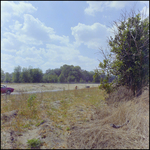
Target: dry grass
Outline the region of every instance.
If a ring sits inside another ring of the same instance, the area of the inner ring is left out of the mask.
[[[100,149],[102,148],[106,149],[137,148],[149,148],[149,90],[145,90],[143,94],[137,98],[132,98],[132,94],[123,87],[122,87],[116,92],[111,95],[105,100],[107,94],[103,91],[93,87],[89,89],[67,90],[56,92],[51,92],[31,94],[10,95],[5,100],[5,96],[1,95],[1,114],[4,114],[13,110],[17,110],[18,112],[17,116],[13,117],[8,120],[1,119],[1,130],[4,131],[12,130],[23,134],[29,130],[29,128],[31,133],[36,128],[45,121],[50,120],[52,126],[48,128],[43,127],[37,132],[43,137],[49,137],[49,139],[45,139],[45,148],[50,148],[49,141],[53,139],[51,136],[52,131],[48,131],[53,127],[55,127],[54,131],[59,138],[59,136],[63,139],[67,138],[62,145],[63,146],[58,147],[59,144],[52,142],[53,148],[96,148]],[[111,123],[118,125],[122,124],[129,119],[129,123],[121,128],[115,129],[110,126]],[[1,144],[2,148],[9,148],[5,143],[3,139]],[[19,144],[13,148],[27,148]],[[43,126],[47,126],[44,123]]]
[[[77,85],[77,89],[83,89],[86,87],[84,86],[97,87],[99,86],[99,84],[95,84],[89,83],[91,84],[86,83],[76,84],[69,84],[53,83],[2,83],[8,86],[9,87],[10,87],[14,88],[14,92],[21,92],[36,91],[51,90],[59,89],[68,90],[74,90]]]
[[[114,93],[107,99],[108,103],[112,100],[114,102],[109,104],[110,105],[106,105],[99,107],[95,113],[95,115],[94,120],[89,123],[85,126],[76,127],[68,138],[67,144],[68,148],[72,148],[99,149],[122,149],[126,148],[131,149],[137,149],[135,148],[142,149],[149,148],[149,92],[148,90],[143,93],[140,97],[130,100],[128,99],[128,95],[125,89],[124,88],[124,93],[123,92],[123,87],[122,87],[117,91],[119,92]],[[127,121],[128,119],[129,123],[121,128],[116,129],[110,126],[111,123],[118,125],[118,124],[122,124]],[[121,90],[123,95],[124,94],[124,99],[121,95],[119,99],[120,92]],[[116,106],[115,102],[114,97],[118,97],[116,100],[118,104]],[[131,94],[130,92],[129,95]]]
[[[5,120],[6,119],[1,119],[1,123],[2,131],[5,131],[12,130],[16,132],[20,132],[22,133],[26,132],[30,129],[31,130],[35,129],[34,128],[39,126],[40,122],[51,120],[53,126],[62,130],[65,136],[65,132],[68,132],[73,124],[78,122],[79,123],[83,123],[83,124],[91,118],[87,115],[91,112],[93,111],[89,109],[99,106],[96,104],[100,105],[100,101],[104,99],[103,94],[104,96],[104,91],[100,92],[98,88],[91,88],[89,89],[71,90],[67,90],[56,92],[50,92],[31,94],[26,94],[22,93],[19,95],[8,95],[6,100],[5,95],[1,95],[1,116],[5,114],[5,116],[7,116],[7,112],[14,111],[12,110],[17,110],[18,112],[17,116],[13,117],[8,116],[9,119]],[[33,99],[31,98],[34,97]]]

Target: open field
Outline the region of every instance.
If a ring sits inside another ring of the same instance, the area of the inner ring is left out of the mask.
[[[98,84],[91,84],[87,83],[81,84],[80,83],[74,84],[61,84],[57,83],[59,84],[55,83],[54,84],[52,83],[2,83],[4,84],[15,89],[14,92],[21,92],[25,91],[23,92],[33,91],[37,91],[52,90],[60,90],[58,89],[67,90],[74,90],[76,85],[78,89],[82,89],[86,87],[84,86],[97,87],[100,85]]]
[[[42,143],[39,147],[42,149],[49,148],[86,148],[113,149],[132,148],[130,149],[139,148],[149,148],[149,89],[145,89],[142,95],[137,98],[132,98],[131,93],[123,87],[108,97],[105,91],[100,90],[96,87],[92,87],[89,83],[90,89],[81,88],[77,90],[72,90],[70,89],[77,85],[68,85],[63,84],[62,86],[69,86],[69,90],[65,90],[57,92],[51,92],[31,94],[9,95],[6,100],[4,96],[1,96],[1,148],[17,148],[24,149],[28,148],[27,141],[35,138],[40,140]],[[113,128],[110,124],[121,125],[129,119],[129,123],[118,129]],[[32,86],[37,84],[30,84]],[[85,87],[84,83],[83,87]]]

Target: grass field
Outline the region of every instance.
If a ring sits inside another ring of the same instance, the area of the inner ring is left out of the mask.
[[[76,84],[61,84],[57,83],[59,84],[55,83],[56,84],[50,83],[2,83],[4,84],[15,89],[14,92],[23,91],[34,91],[49,90],[61,89],[66,90],[74,90],[76,85],[78,89],[84,89],[86,85],[87,86],[93,87],[97,87],[100,85],[98,84],[94,84],[90,83],[92,84],[87,83],[81,84],[83,83],[79,84],[78,83]]]
[[[76,91],[74,88],[76,84],[69,85],[67,84],[29,84],[18,84],[18,91],[24,87],[32,87],[30,90],[34,90],[33,87],[45,87],[65,88],[65,90],[57,92],[51,92],[31,94],[10,95],[5,98],[5,96],[1,96],[1,148],[15,148],[26,149],[28,146],[36,143],[41,149],[48,148],[86,148],[96,148],[103,149],[118,148],[116,149],[125,148],[149,148],[149,90],[145,90],[141,96],[137,98],[132,98],[132,94],[123,87],[122,86],[119,90],[108,96],[105,91],[97,89],[97,85],[88,84],[91,88],[86,89],[84,84],[77,84],[78,88]],[[116,129],[110,126],[111,123],[118,125],[123,123],[129,120],[129,123],[121,128]],[[17,87],[17,84],[9,84],[10,87]],[[37,141],[34,139],[38,139],[41,143]],[[68,86],[68,90],[66,90]]]

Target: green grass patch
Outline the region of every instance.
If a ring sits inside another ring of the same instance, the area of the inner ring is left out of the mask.
[[[38,139],[30,139],[32,140],[27,140],[28,147],[31,148],[39,148],[42,144],[42,142]]]

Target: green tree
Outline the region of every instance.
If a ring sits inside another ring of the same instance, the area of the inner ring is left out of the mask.
[[[66,65],[66,64],[62,66],[61,69],[62,69],[61,74],[62,74],[64,78],[64,82],[67,82],[67,78],[68,78],[70,72],[72,71],[73,65],[69,66],[71,65]]]
[[[58,81],[58,76],[56,75],[49,75],[49,82],[52,83],[57,83]]]
[[[33,70],[32,68],[32,77],[33,81],[31,82],[35,83],[39,83],[42,82],[43,75],[42,70],[38,68],[34,68]]]
[[[7,71],[5,74],[5,78],[4,81],[7,82],[11,82],[12,81],[11,77],[11,73],[10,75]]]
[[[132,90],[134,95],[137,95],[142,93],[142,87],[148,84],[149,82],[149,20],[148,18],[144,19],[142,18],[142,14],[136,14],[134,10],[131,10],[131,12],[129,18],[126,18],[127,14],[126,13],[122,14],[122,20],[116,21],[114,21],[114,26],[116,27],[117,31],[114,38],[110,37],[108,42],[111,50],[110,54],[106,55],[105,54],[103,50],[101,48],[101,51],[105,57],[104,61],[99,63],[100,72],[102,73],[106,73],[106,76],[107,75],[105,79],[100,82],[104,84],[102,84],[101,87],[107,89],[109,93],[112,87],[112,83],[108,84],[109,79],[113,74],[116,78],[116,84],[117,86],[124,85],[128,87]],[[112,59],[115,55],[115,58],[112,62]]]
[[[75,82],[75,76],[71,75],[72,76],[68,76],[67,81],[70,82]]]
[[[43,82],[48,83],[50,82],[49,75],[45,73],[43,76]]]
[[[56,68],[55,70],[54,68],[54,72],[58,77],[61,73],[61,69],[60,68]]]
[[[5,74],[3,70],[2,69],[1,67],[1,82],[4,82],[5,76]]]
[[[58,80],[60,83],[64,83],[65,82],[65,78],[63,74],[60,74],[59,78],[58,76]]]
[[[13,77],[12,78],[13,82],[18,83],[22,82],[21,81],[21,66],[16,67],[14,68]]]
[[[30,74],[30,73],[29,69],[25,68],[23,68],[21,74],[21,81],[24,83],[29,83],[30,81],[30,77],[31,79]]]

